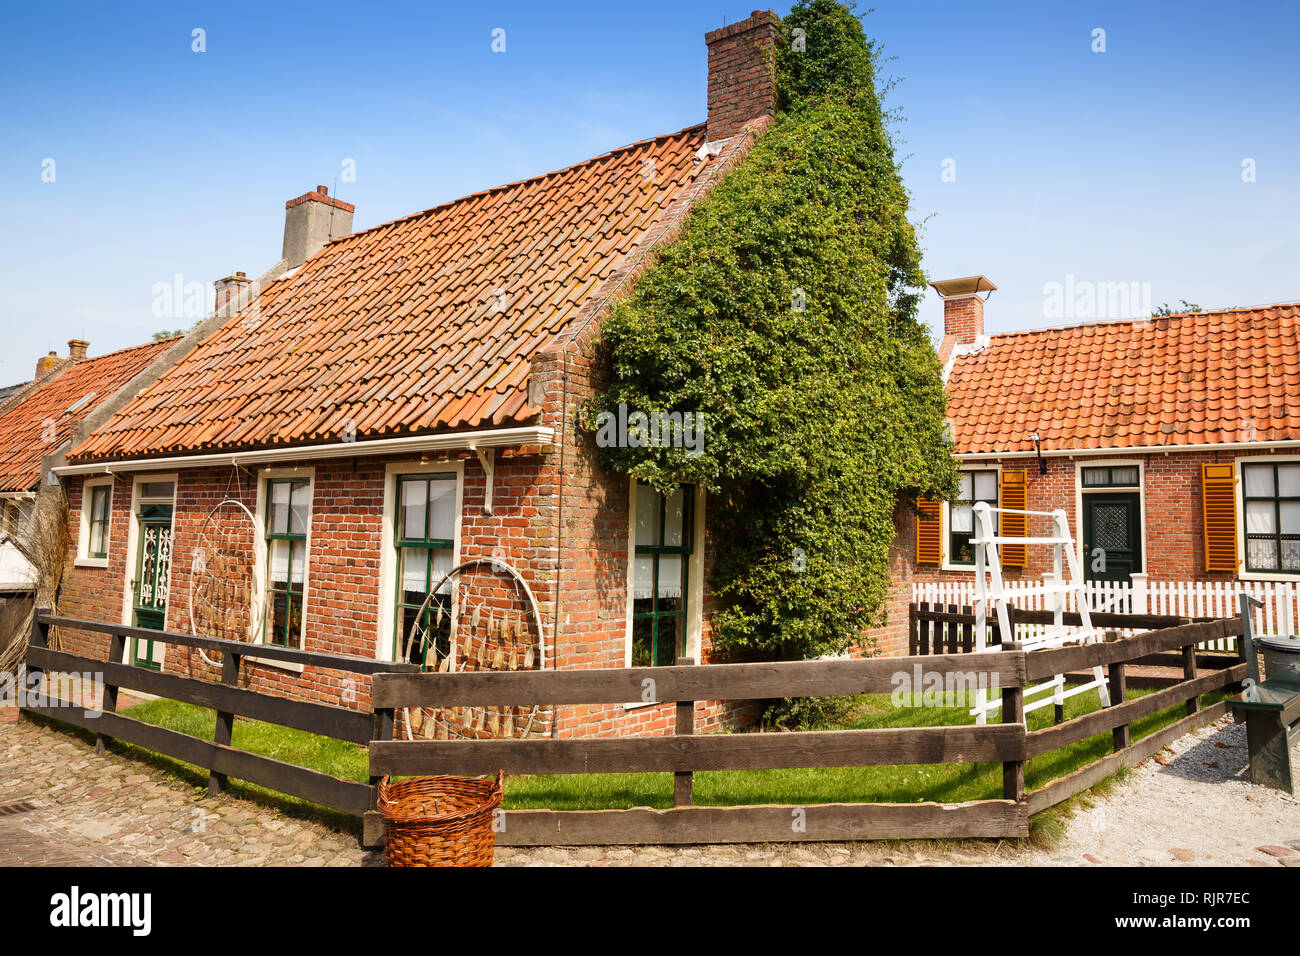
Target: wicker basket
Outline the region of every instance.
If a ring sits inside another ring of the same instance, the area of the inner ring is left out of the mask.
[[[495,847],[494,813],[503,799],[503,773],[494,780],[449,776],[427,776],[392,782],[385,776],[379,784],[378,809],[385,820],[387,864],[392,867],[448,866],[459,867],[492,866]]]

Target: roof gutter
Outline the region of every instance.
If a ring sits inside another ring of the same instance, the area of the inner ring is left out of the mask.
[[[85,475],[159,471],[193,468],[288,463],[335,458],[420,453],[465,449],[469,450],[552,443],[554,433],[551,427],[529,426],[405,438],[291,447],[253,451],[67,465],[52,469],[58,477]]]
[[[1041,452],[1042,457],[1064,457],[1175,453],[1214,450],[1258,450],[1300,448],[1300,440],[1281,441],[1225,442],[1178,445],[1045,450]],[[1034,458],[1036,454],[1035,450],[1019,451],[961,453],[953,456],[960,460],[977,460],[1007,458]]]

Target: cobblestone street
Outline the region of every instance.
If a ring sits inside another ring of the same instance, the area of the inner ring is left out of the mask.
[[[1180,865],[1300,866],[1300,803],[1280,793],[1255,787],[1240,778],[1245,764],[1244,730],[1226,721],[1180,739],[1158,759],[1146,762],[1110,795],[1076,814],[1062,843],[1054,851],[1000,842],[812,844],[668,847],[558,847],[497,850],[497,865],[801,866],[920,865]],[[0,866],[272,865],[277,866],[382,866],[382,855],[360,849],[356,836],[231,796],[213,798],[150,765],[115,754],[99,755],[82,739],[17,720],[15,710],[0,710]]]

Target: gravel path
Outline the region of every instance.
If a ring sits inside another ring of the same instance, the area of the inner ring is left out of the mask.
[[[600,865],[696,866],[939,865],[1169,865],[1300,865],[1300,803],[1280,793],[1245,782],[1245,730],[1226,719],[1173,743],[1160,757],[1146,762],[1110,795],[1076,814],[1061,845],[1050,851],[997,841],[651,847],[558,847],[497,849],[498,866]],[[14,710],[0,710],[0,865],[223,865],[382,866],[382,855],[361,850],[355,836],[228,796],[211,798],[146,764],[114,755],[99,755],[79,738],[16,720]]]

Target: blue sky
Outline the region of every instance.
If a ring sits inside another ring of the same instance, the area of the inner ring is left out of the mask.
[[[49,4],[10,6],[0,41],[0,113],[6,122],[0,156],[0,311],[5,335],[0,384],[29,378],[37,356],[82,336],[97,354],[146,341],[154,331],[193,323],[155,316],[155,287],[176,277],[204,284],[237,270],[257,275],[279,257],[285,201],[321,183],[357,206],[355,227],[364,228],[479,189],[557,168],[639,139],[705,119],[706,30],[746,17],[755,3],[660,1],[651,8],[598,3],[265,3]],[[931,280],[984,272],[1000,286],[985,309],[990,332],[1064,324],[1045,307],[1046,283],[1138,283],[1154,304],[1185,298],[1208,308],[1300,299],[1300,81],[1293,66],[1300,4],[949,2],[878,0],[865,26],[890,58],[884,71],[898,80],[886,101],[904,115],[895,133]],[[937,329],[942,307],[931,292],[922,314]],[[505,29],[505,53],[491,51],[495,28]],[[205,30],[206,52],[192,52],[195,28]],[[339,182],[346,160],[355,161],[355,182]],[[1096,28],[1105,31],[1105,52],[1094,52]],[[1254,160],[1254,182],[1242,181],[1245,160]],[[41,179],[53,159],[54,182]]]

